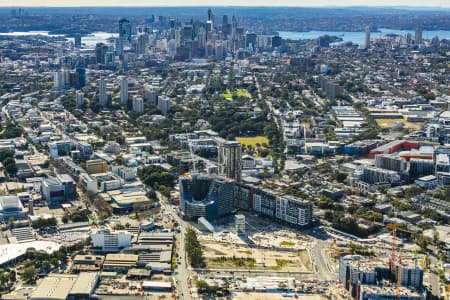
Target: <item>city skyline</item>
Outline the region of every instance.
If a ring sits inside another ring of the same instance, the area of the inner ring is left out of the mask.
[[[9,0],[1,0],[0,7],[200,7],[204,6],[219,7],[229,6],[240,7],[322,7],[327,7],[331,8],[338,7],[390,7],[413,8],[450,8],[449,2],[445,0],[434,0],[430,1],[416,0],[409,1],[407,0],[397,0],[393,1],[379,0],[374,1],[362,0],[347,0],[337,3],[331,0],[324,0],[319,3],[316,1],[308,0],[300,2],[292,0],[285,0],[276,2],[265,0],[258,1],[252,0],[245,1],[233,0],[226,0],[221,2],[220,5],[213,1],[208,0],[196,1],[189,1],[173,0],[169,1],[155,0],[134,0],[126,2],[118,0],[98,0],[94,1],[84,0],[75,1],[61,0],[49,0],[45,1],[33,0],[21,0],[17,1]]]
[[[313,7],[263,6],[272,2],[245,2],[259,6],[223,6],[235,2],[197,3],[193,6],[97,6],[101,3],[117,5],[117,1],[93,0],[91,7],[36,7],[20,5],[38,0],[1,0],[15,6],[0,7],[0,55],[0,254],[0,299],[60,300],[121,298],[137,300],[154,299],[304,299],[407,300],[450,299],[450,220],[450,8],[424,8],[422,1],[409,2],[423,7]],[[82,5],[87,1],[43,0],[44,5]],[[277,4],[310,4],[284,0]],[[143,0],[133,0],[124,4],[151,3]]]

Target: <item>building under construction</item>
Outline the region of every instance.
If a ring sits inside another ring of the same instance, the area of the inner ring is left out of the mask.
[[[371,285],[361,285],[360,289],[359,298],[361,300],[372,300],[376,299],[391,300],[422,300],[426,299],[423,293],[406,287],[400,287],[399,289],[394,285],[375,286]]]
[[[340,258],[339,267],[339,280],[343,285],[357,300],[376,299],[396,299],[407,300],[426,299],[422,292],[424,271],[417,265],[417,259],[410,257],[403,257],[391,263],[390,259],[378,258],[370,258],[357,255],[348,255]]]

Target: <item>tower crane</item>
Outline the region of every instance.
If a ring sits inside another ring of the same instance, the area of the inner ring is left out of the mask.
[[[396,290],[396,298],[400,300],[401,292],[402,270],[402,255],[399,250],[398,257],[398,261],[397,258],[397,230],[411,234],[415,234],[415,232],[406,229],[401,227],[397,224],[393,224],[391,225],[386,225],[386,227],[392,229],[392,243],[390,263],[390,268],[391,276],[392,280],[396,279],[397,283]],[[397,261],[397,278],[395,278],[395,265],[396,259]]]

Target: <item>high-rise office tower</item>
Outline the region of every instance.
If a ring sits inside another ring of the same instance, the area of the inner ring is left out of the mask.
[[[239,182],[241,178],[241,146],[238,142],[234,141],[226,141],[219,145],[218,155],[219,173],[224,175],[229,178],[231,178]]]
[[[74,41],[75,47],[77,48],[81,48],[82,43],[81,34],[75,34]]]
[[[176,19],[174,17],[170,17],[169,20],[169,28],[171,29],[175,29],[176,25]]]
[[[210,7],[208,10],[208,21],[212,21],[213,19],[213,15],[212,10]]]
[[[176,29],[174,35],[175,33],[175,45],[176,47],[180,47],[181,45],[181,29]]]
[[[228,16],[227,15],[223,15],[222,22],[222,26],[228,25]]]
[[[222,33],[224,38],[226,39],[231,33],[231,23],[230,25],[228,21],[228,17],[227,15],[223,15],[222,22]]]
[[[199,30],[197,37],[198,41],[199,48],[205,48],[206,44],[206,32],[204,28],[202,26]]]
[[[129,20],[125,19],[121,19],[120,21],[119,19],[119,36],[122,40],[126,41],[131,42],[131,25]]]
[[[76,82],[75,87],[78,88],[78,89],[86,86],[86,69],[84,68],[76,68]]]
[[[371,29],[368,25],[365,29],[365,43],[364,48],[367,49],[370,47],[370,41]]]
[[[115,42],[115,49],[116,55],[121,56],[124,54],[124,50],[123,39],[121,38],[117,38]]]
[[[120,79],[120,103],[123,105],[127,105],[128,99],[128,81],[127,77],[123,76],[121,76]]]
[[[282,44],[282,38],[279,36],[273,36],[271,39],[271,47],[275,48],[281,46]]]
[[[417,28],[415,32],[415,39],[414,41],[416,45],[418,45],[422,43],[422,30],[419,28]]]
[[[142,34],[138,35],[135,45],[135,49],[136,55],[141,55],[146,54],[147,50],[147,47],[149,42],[149,38],[148,34]]]
[[[200,28],[204,26],[203,25],[199,20],[195,20],[192,24],[194,33],[194,37],[197,36],[198,33]]]
[[[106,81],[103,77],[101,78],[100,78],[98,82],[99,90],[99,103],[102,105],[106,105],[108,100],[107,96],[106,87]]]
[[[97,63],[102,64],[106,63],[105,62],[106,54],[108,50],[108,46],[103,43],[97,43],[95,48],[96,58]]]
[[[231,31],[231,35],[233,40],[237,39],[237,21],[235,16],[233,14],[232,18]]]
[[[133,101],[132,106],[133,106],[133,110],[138,113],[143,113],[144,111],[144,100],[140,97],[135,97],[137,96],[133,97]]]
[[[84,103],[84,93],[81,91],[77,91],[76,94],[75,101],[76,99],[76,104],[77,108],[79,108],[83,107]]]
[[[182,37],[181,37],[183,41],[191,41],[193,38],[193,26],[191,25],[185,25],[182,30]]]
[[[246,48],[250,48],[255,49],[257,45],[257,35],[254,33],[247,32],[245,36],[245,46]]]
[[[211,8],[209,8],[208,11],[208,20],[206,22],[206,27],[207,31],[212,31],[214,28],[214,18]]]

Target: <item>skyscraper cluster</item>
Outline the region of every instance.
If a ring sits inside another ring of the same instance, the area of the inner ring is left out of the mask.
[[[53,79],[54,89],[61,90],[71,88],[75,88],[80,89],[86,86],[86,68],[77,68],[74,71],[70,70],[58,70],[53,73]]]
[[[97,63],[107,68],[114,68],[114,56],[119,57],[125,69],[129,58],[151,55],[152,47],[167,51],[170,57],[180,61],[193,58],[215,58],[220,59],[232,53],[242,58],[259,49],[269,50],[281,46],[281,38],[276,35],[258,35],[252,32],[244,32],[243,28],[238,27],[237,19],[233,16],[230,23],[227,15],[223,16],[221,22],[217,22],[213,12],[209,8],[206,21],[194,20],[183,23],[175,18],[169,18],[167,22],[144,24],[133,25],[128,19],[120,19],[118,23],[119,36],[115,41],[115,45],[107,45],[103,43],[98,43],[95,50]]]

